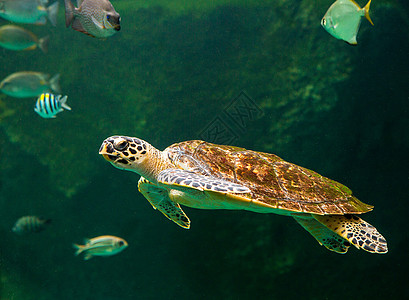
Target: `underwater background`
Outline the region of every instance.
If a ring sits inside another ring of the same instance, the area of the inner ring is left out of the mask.
[[[409,2],[374,0],[370,8],[373,27],[364,19],[358,34],[358,45],[354,47],[332,37],[319,24],[332,0],[285,0],[153,1],[111,0],[122,19],[121,31],[103,42],[65,27],[63,4],[61,0],[57,27],[25,25],[39,36],[51,35],[49,52],[33,51],[14,52],[0,48],[0,80],[13,72],[28,70],[61,75],[60,84],[72,110],[59,114],[56,119],[42,119],[33,110],[36,99],[21,99],[0,95],[0,299],[15,300],[84,299],[346,299],[409,299],[408,273],[409,265],[408,203],[409,195]],[[138,175],[113,168],[97,152],[102,141],[115,133],[142,138],[161,150],[175,142],[198,139],[276,154],[284,159],[315,171],[348,186],[360,200],[376,207],[363,217],[387,238],[389,251],[386,255],[372,255],[352,247],[346,255],[340,255],[326,250],[292,219],[277,215],[235,211],[183,209],[193,222],[190,230],[183,230],[155,210],[137,190]],[[121,236],[130,246],[119,255],[87,261],[74,255],[73,243],[81,243],[84,239],[107,234]],[[10,231],[14,223],[22,215],[39,215],[52,219],[52,224],[43,232],[21,237]],[[251,107],[238,116],[233,112],[242,106]],[[0,26],[9,23],[0,19]]]

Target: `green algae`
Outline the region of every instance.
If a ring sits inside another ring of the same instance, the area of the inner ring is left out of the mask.
[[[201,1],[191,5],[152,3],[135,11],[126,7],[131,2],[118,2],[118,12],[122,7],[123,30],[107,41],[97,40],[58,26],[51,42],[59,48],[51,48],[48,56],[36,56],[30,69],[47,69],[50,74],[61,72],[61,85],[73,110],[59,114],[56,120],[45,120],[32,113],[33,99],[5,99],[7,106],[18,112],[19,118],[5,117],[2,125],[11,141],[27,151],[49,168],[56,187],[71,197],[97,173],[99,160],[97,153],[99,143],[106,137],[113,134],[123,134],[139,136],[162,148],[180,140],[197,138],[210,116],[220,112],[239,91],[245,89],[264,111],[265,118],[273,117],[275,121],[267,128],[271,138],[265,139],[259,148],[283,150],[294,125],[331,109],[338,99],[332,86],[348,77],[352,67],[348,59],[349,49],[339,49],[339,44],[319,42],[328,38],[318,26],[320,17],[319,4],[304,1],[299,5],[286,1],[268,5],[255,2],[243,6],[238,3],[225,4]],[[16,70],[16,66],[6,63],[6,70]],[[331,51],[338,51],[336,58],[326,55]],[[25,147],[26,140],[30,140],[30,148]],[[82,51],[70,51],[71,47]],[[29,67],[22,65],[17,69]]]

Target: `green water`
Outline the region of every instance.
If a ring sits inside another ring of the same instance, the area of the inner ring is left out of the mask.
[[[409,148],[409,26],[407,2],[403,1],[372,1],[371,14],[374,28],[364,19],[354,48],[330,36],[319,23],[332,1],[283,0],[277,1],[161,1],[141,2],[112,0],[122,18],[122,30],[103,42],[64,27],[64,10],[60,9],[57,27],[24,26],[40,36],[51,35],[49,51],[45,56],[40,51],[12,52],[0,48],[0,80],[13,72],[28,70],[61,74],[61,87],[73,111],[60,113],[54,120],[41,119],[33,110],[36,99],[18,99],[0,95],[0,300],[85,299],[369,299],[409,299],[407,280],[409,236],[407,232]],[[373,255],[353,247],[343,256],[323,248],[291,218],[270,214],[258,214],[249,212],[184,209],[192,222],[190,231],[182,229],[154,210],[137,190],[138,175],[113,168],[97,153],[102,141],[113,134],[141,137],[160,149],[179,141],[199,139],[235,145],[254,150],[274,153],[287,160],[316,171],[349,187],[360,200],[376,207],[363,218],[378,228],[388,241],[389,254]],[[74,255],[73,243],[81,243],[84,239],[106,234],[121,236],[130,246],[116,256],[85,261]],[[37,215],[52,218],[52,224],[43,232],[22,237],[10,232],[14,222],[23,215]]]

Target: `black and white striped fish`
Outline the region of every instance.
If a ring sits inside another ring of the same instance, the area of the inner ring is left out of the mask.
[[[23,216],[17,220],[12,229],[13,232],[19,234],[24,234],[28,233],[39,232],[45,229],[46,225],[50,223],[52,221],[49,219],[45,219],[40,217],[34,216]]]
[[[36,107],[35,105],[34,111],[38,113],[41,117],[46,118],[55,118],[58,113],[63,111],[64,109],[71,110],[71,108],[66,104],[67,98],[67,96],[61,97],[63,96],[59,95],[56,96],[52,94],[48,93],[42,93],[37,100]]]

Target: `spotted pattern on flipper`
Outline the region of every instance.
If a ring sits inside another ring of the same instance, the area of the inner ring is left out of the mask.
[[[316,220],[310,215],[292,215],[296,221],[316,239],[319,243],[321,245],[325,246],[328,250],[336,252],[336,253],[345,254],[350,246],[350,243],[345,239],[340,236]]]
[[[355,215],[342,215],[322,216],[314,215],[314,218],[327,227],[346,239],[358,249],[362,249],[371,253],[384,254],[388,252],[387,243],[384,237],[379,233],[375,227]]]
[[[250,189],[245,186],[224,180],[211,177],[194,173],[194,172],[178,169],[168,169],[161,172],[158,176],[158,182],[166,184],[183,186],[192,188],[200,190],[206,190],[219,192],[232,193],[250,193]]]
[[[190,228],[190,220],[181,208],[179,204],[172,201],[169,197],[167,190],[159,187],[147,180],[143,177],[141,177],[138,183],[138,189],[145,197],[149,201],[153,208],[158,210],[164,214],[168,219],[174,222],[183,228],[188,229]]]

